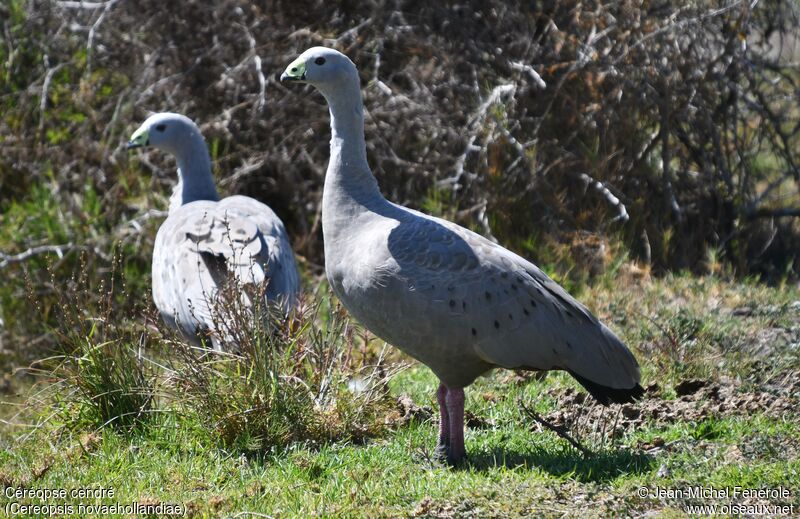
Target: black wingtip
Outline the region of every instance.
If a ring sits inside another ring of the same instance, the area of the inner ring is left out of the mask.
[[[640,384],[636,384],[633,388],[623,389],[613,388],[596,383],[569,370],[569,372],[599,403],[606,406],[612,403],[631,403],[641,398],[644,394],[644,389]]]

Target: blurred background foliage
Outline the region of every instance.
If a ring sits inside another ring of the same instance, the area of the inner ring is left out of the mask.
[[[346,53],[359,66],[365,99],[368,157],[383,191],[390,200],[446,217],[494,238],[541,265],[573,289],[587,280],[634,261],[643,272],[683,271],[757,277],[771,284],[797,280],[800,245],[800,87],[799,7],[795,1],[470,1],[370,0],[366,1],[122,0],[93,1],[5,0],[0,5],[0,252],[3,355],[35,341],[47,343],[64,289],[79,270],[98,280],[120,274],[128,284],[115,303],[134,318],[130,293],[149,298],[149,263],[153,239],[175,180],[175,162],[158,152],[128,153],[125,140],[151,111],[179,111],[198,121],[209,144],[221,194],[244,193],[269,203],[285,222],[307,276],[320,277],[323,263],[319,204],[328,153],[328,115],[322,97],[309,88],[285,88],[277,79],[284,67],[310,45],[329,45]],[[117,253],[122,267],[112,269]]]

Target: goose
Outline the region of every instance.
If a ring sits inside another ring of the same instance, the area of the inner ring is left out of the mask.
[[[266,284],[264,295],[271,305],[279,305],[286,311],[292,307],[299,290],[299,278],[292,249],[282,221],[268,206],[252,198],[238,195],[220,199],[213,181],[209,151],[198,126],[186,116],[174,113],[159,113],[149,116],[132,135],[127,145],[128,149],[153,147],[173,155],[178,163],[178,182],[170,199],[168,215],[156,234],[152,260],[152,294],[155,305],[168,326],[178,330],[192,343],[201,345],[203,338],[209,338],[215,351],[235,347],[230,331],[230,317],[216,306],[220,289],[227,280],[235,279],[240,289],[250,286],[261,289]],[[252,303],[244,294],[241,299],[250,308]]]
[[[436,454],[454,466],[466,458],[464,442],[464,388],[493,368],[524,370],[566,370],[602,404],[631,402],[643,395],[637,359],[616,335],[533,263],[476,233],[455,224],[388,201],[382,195],[367,162],[359,73],[350,58],[332,48],[314,47],[302,53],[281,75],[281,81],[311,84],[323,95],[329,105],[331,130],[330,157],[323,186],[322,221],[326,275],[333,291],[346,309],[372,333],[429,367],[441,382],[435,394],[441,412]]]

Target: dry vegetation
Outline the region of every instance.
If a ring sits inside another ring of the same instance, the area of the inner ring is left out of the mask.
[[[21,262],[44,307],[48,290],[39,255],[17,253],[67,253],[57,275],[65,278],[77,264],[75,250],[89,251],[92,273],[108,268],[112,243],[122,243],[127,270],[142,273],[138,288],[145,292],[149,246],[175,167],[157,153],[130,157],[122,144],[148,111],[184,111],[201,123],[212,150],[218,180],[224,193],[241,192],[263,199],[286,221],[297,250],[312,273],[318,273],[322,254],[318,204],[327,154],[327,112],[314,93],[287,90],[275,79],[286,63],[309,45],[324,44],[344,50],[359,66],[365,84],[369,158],[387,196],[396,201],[440,213],[495,237],[531,258],[578,277],[605,267],[604,249],[651,264],[655,272],[681,268],[703,273],[720,261],[738,275],[759,274],[772,281],[796,276],[798,182],[800,177],[797,51],[798,10],[793,2],[651,2],[591,2],[559,1],[524,3],[378,1],[352,2],[191,2],[178,9],[166,2],[15,0],[3,4],[0,55],[0,191],[2,268],[18,281],[3,289],[2,302],[7,329],[16,337],[40,334],[20,299],[25,290]]]
[[[0,274],[0,368],[24,366],[42,375],[21,414],[0,408],[9,428],[1,431],[0,480],[5,485],[85,486],[114,477],[130,499],[181,499],[200,517],[252,509],[302,516],[314,513],[442,516],[505,516],[549,510],[554,516],[582,513],[599,498],[598,516],[680,510],[685,503],[630,499],[637,485],[732,484],[798,484],[797,423],[800,321],[796,284],[800,270],[800,66],[797,3],[792,1],[438,2],[371,0],[359,2],[219,0],[215,2],[105,1],[10,0],[0,4]],[[470,463],[466,471],[441,471],[428,460],[435,433],[431,373],[416,367],[394,375],[374,342],[325,295],[319,204],[328,149],[328,116],[322,99],[311,90],[285,89],[276,78],[285,65],[311,44],[337,47],[357,62],[363,79],[369,160],[387,198],[472,226],[542,265],[618,331],[641,359],[648,392],[643,403],[603,412],[560,374],[541,381],[501,372],[478,381],[468,397]],[[197,120],[208,140],[221,193],[245,193],[269,203],[286,223],[311,294],[295,315],[236,324],[241,351],[219,354],[191,347],[161,328],[149,298],[149,253],[174,180],[174,164],[159,153],[128,154],[123,144],[149,111],[180,111]],[[527,417],[541,417],[589,450],[581,454]],[[18,389],[3,375],[0,393]]]
[[[204,125],[224,188],[252,193],[269,201],[288,221],[302,253],[318,263],[320,254],[316,214],[327,149],[325,109],[311,108],[276,82],[276,75],[299,51],[315,43],[336,46],[349,54],[360,67],[365,86],[371,163],[389,197],[419,206],[437,188],[461,209],[457,217],[507,241],[586,230],[621,233],[635,255],[662,268],[703,269],[707,249],[719,250],[744,273],[786,268],[795,233],[782,231],[770,239],[769,229],[792,231],[791,220],[760,221],[761,217],[796,213],[798,170],[797,55],[788,52],[799,15],[790,1],[748,8],[745,2],[674,4],[667,2],[537,2],[533,6],[467,2],[294,2],[265,4],[228,0],[211,4],[195,2],[177,14],[164,2],[100,2],[82,7],[74,2],[12,1],[5,63],[3,183],[5,200],[14,200],[50,174],[68,194],[94,187],[110,224],[122,222],[133,208],[121,203],[137,190],[122,142],[148,109],[186,111]],[[157,167],[146,160],[139,166],[152,171]]]
[[[222,290],[213,317],[224,317],[229,335],[242,339],[237,348],[224,351],[189,343],[175,331],[160,325],[125,327],[126,320],[114,299],[131,296],[122,287],[101,287],[103,296],[96,307],[86,277],[77,279],[62,296],[58,328],[58,353],[34,363],[28,371],[37,377],[39,388],[28,401],[30,409],[49,410],[42,414],[43,422],[72,431],[109,429],[128,433],[160,422],[162,414],[173,414],[200,425],[214,444],[246,453],[264,453],[298,443],[313,446],[335,441],[362,442],[368,438],[382,435],[393,422],[385,418],[394,407],[386,384],[398,367],[386,367],[383,351],[370,347],[371,337],[351,325],[343,309],[333,305],[329,295],[319,294],[302,299],[289,315],[276,307],[265,310],[244,308],[238,296],[243,288],[234,284]]]

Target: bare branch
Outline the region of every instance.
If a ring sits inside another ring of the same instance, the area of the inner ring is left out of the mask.
[[[368,17],[357,25],[343,32],[338,36],[334,39],[324,39],[325,45],[332,46],[338,45],[342,41],[355,37],[361,29],[367,26],[372,22],[372,18]]]
[[[103,11],[91,27],[88,34],[86,47],[87,53],[86,59],[87,61],[87,72],[92,72],[91,62],[94,39],[96,33],[109,11],[119,0],[110,0],[104,3]]]
[[[30,248],[20,253],[11,255],[1,252],[0,253],[0,268],[4,268],[11,264],[23,262],[37,255],[41,254],[54,252],[58,255],[59,259],[63,257],[65,253],[69,251],[75,246],[71,242],[63,245],[43,245]]]
[[[40,142],[43,140],[44,136],[45,114],[47,106],[48,92],[53,76],[67,64],[61,63],[53,67],[49,67],[45,75],[42,85],[39,108],[40,114],[38,132]],[[45,60],[47,60],[47,56],[45,54]]]
[[[631,51],[641,46],[649,40],[665,33],[682,29],[689,25],[696,24],[706,20],[712,18],[722,15],[739,7],[743,4],[743,0],[737,0],[731,4],[702,14],[696,17],[675,21],[681,10],[676,10],[669,18],[669,23],[652,32],[648,33],[637,41],[615,59],[614,63],[615,65],[622,61]]]
[[[475,114],[470,119],[468,125],[472,127],[484,118],[489,108],[502,100],[502,98],[506,96],[513,97],[517,87],[516,83],[500,84],[493,88],[486,100],[481,104]]]
[[[109,4],[115,3],[118,0],[110,0],[103,2],[79,1],[59,1],[55,3],[60,7],[71,9],[97,9],[106,7]]]
[[[526,73],[532,79],[534,83],[538,88],[542,90],[546,89],[546,84],[545,82],[532,66],[519,62],[511,62],[511,67],[516,70],[519,70]]]
[[[467,156],[472,152],[481,152],[483,148],[474,144],[477,138],[478,130],[475,126],[484,119],[489,108],[495,104],[501,101],[504,96],[509,96],[513,98],[517,87],[516,83],[500,84],[493,88],[490,94],[479,107],[469,120],[468,126],[472,131],[468,138],[464,151],[457,159],[455,165],[455,175],[438,181],[436,185],[443,186],[452,186],[453,191],[457,191],[461,187],[459,182],[464,173],[464,168]]]
[[[592,187],[605,197],[608,202],[617,209],[618,215],[612,219],[612,223],[619,220],[625,222],[629,220],[629,216],[625,206],[608,188],[605,184],[592,178],[592,177],[585,173],[581,173],[580,178],[585,182],[587,187],[590,186]]]

